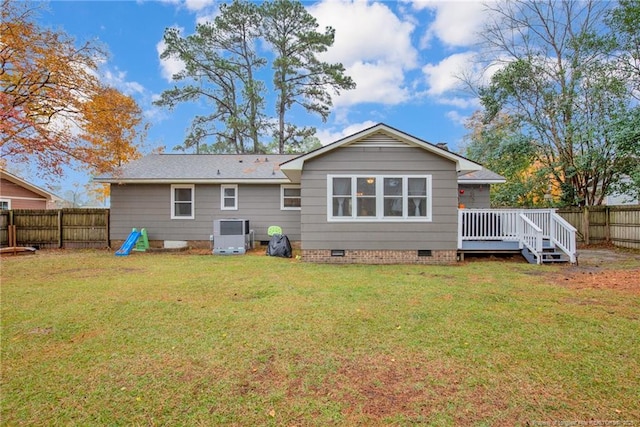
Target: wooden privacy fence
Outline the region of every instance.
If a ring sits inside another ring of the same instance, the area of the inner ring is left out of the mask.
[[[0,246],[5,247],[9,246],[9,225],[15,225],[16,242],[17,246],[33,246],[39,248],[102,248],[110,246],[109,235],[109,209],[63,209],[59,210],[18,210],[0,211]],[[617,246],[640,249],[640,206],[599,206],[582,208],[562,208],[556,212],[577,229],[577,239],[584,244],[592,244],[610,242]]]
[[[577,229],[577,237],[583,244],[612,243],[617,246],[640,249],[640,206],[593,206],[577,208],[566,208],[558,209],[557,213],[564,218]]]
[[[0,246],[5,247],[9,245],[9,226],[15,226],[15,238],[17,246],[32,246],[38,248],[100,248],[109,247],[109,209],[61,209],[59,210],[18,210],[0,211]]]

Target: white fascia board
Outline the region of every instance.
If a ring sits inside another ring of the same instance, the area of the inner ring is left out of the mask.
[[[459,179],[458,182],[460,184],[494,184],[505,183],[507,179],[498,179],[490,180],[492,179],[484,180],[475,180],[463,179]]]

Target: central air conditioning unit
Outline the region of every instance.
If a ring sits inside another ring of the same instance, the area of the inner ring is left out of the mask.
[[[233,219],[222,219],[214,220],[213,225],[213,254],[244,254],[247,250],[252,248],[254,239],[253,234],[253,230],[250,230],[249,224],[249,220],[232,218]]]

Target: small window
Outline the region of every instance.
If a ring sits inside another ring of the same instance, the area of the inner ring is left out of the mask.
[[[11,208],[11,200],[9,199],[0,199],[0,210],[10,210]]]
[[[395,217],[402,217],[404,212],[403,205],[403,181],[402,177],[385,177],[383,189],[384,193],[384,218]]]
[[[408,217],[418,217],[427,218],[427,182],[425,178],[422,177],[418,178],[408,178]]]
[[[221,210],[238,210],[238,189],[237,185],[221,185]]]
[[[171,203],[172,207],[171,216],[172,219],[193,219],[195,210],[194,207],[194,191],[195,193],[194,185],[171,185]]]
[[[300,210],[301,206],[301,188],[298,186],[290,186],[283,185],[281,188],[281,210]]]
[[[332,213],[333,217],[352,217],[351,208],[351,177],[337,177],[332,179],[332,204],[333,208]]]
[[[372,177],[364,177],[362,178],[356,178],[356,188],[357,186],[356,201],[357,208],[356,215],[358,217],[376,217],[376,178]]]

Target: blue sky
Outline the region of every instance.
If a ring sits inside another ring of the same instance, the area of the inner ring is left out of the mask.
[[[478,101],[463,91],[457,75],[478,71],[475,65],[477,32],[487,18],[480,1],[432,1],[426,0],[393,2],[325,0],[303,3],[319,22],[321,28],[332,26],[336,31],[336,42],[323,59],[332,62],[341,62],[358,86],[356,90],[347,92],[334,99],[334,110],[326,124],[306,114],[296,113],[295,124],[317,126],[317,136],[326,144],[379,122],[384,123],[433,143],[446,141],[453,150],[459,149],[466,131],[462,121],[478,108]],[[186,35],[193,33],[196,23],[215,17],[219,3],[211,0],[167,0],[158,1],[52,1],[40,17],[40,24],[64,31],[80,43],[90,40],[102,43],[111,54],[100,70],[102,80],[136,99],[151,126],[145,143],[147,150],[162,145],[168,153],[183,140],[192,118],[203,107],[196,104],[185,104],[171,111],[154,106],[152,102],[165,90],[172,87],[171,75],[180,69],[180,64],[174,61],[161,61],[159,56],[164,29],[177,26]],[[84,185],[90,177],[75,173],[67,176],[59,183],[65,189],[74,184]],[[267,104],[273,103],[273,96],[267,96]]]

